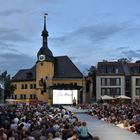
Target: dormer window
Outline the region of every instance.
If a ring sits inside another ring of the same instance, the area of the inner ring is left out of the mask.
[[[32,77],[32,73],[30,72],[28,73],[26,74],[28,75],[26,75],[28,79],[31,79]]]
[[[119,68],[115,68],[115,73],[119,73]]]

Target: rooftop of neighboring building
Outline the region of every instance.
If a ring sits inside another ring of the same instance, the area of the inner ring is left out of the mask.
[[[104,61],[102,62],[98,62],[97,69],[97,76],[100,75],[115,75],[113,74],[118,75],[124,75],[124,73],[123,64],[120,62],[114,61],[108,62],[110,61]]]

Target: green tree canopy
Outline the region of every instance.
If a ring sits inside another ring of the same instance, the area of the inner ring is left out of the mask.
[[[95,66],[91,66],[88,70],[88,76],[92,77],[92,80],[95,76],[96,78],[96,67]]]
[[[95,102],[96,99],[96,70],[97,70],[95,66],[91,66],[88,70],[88,76],[92,78],[93,85],[92,90],[93,88],[93,92],[92,95]]]
[[[5,99],[11,96],[14,92],[15,88],[12,84],[11,82],[10,75],[6,72],[8,71],[4,71],[0,76],[0,80],[3,85],[4,85],[4,97]]]

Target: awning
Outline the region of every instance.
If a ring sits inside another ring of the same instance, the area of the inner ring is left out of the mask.
[[[123,95],[121,95],[116,98],[118,99],[132,99],[130,97]]]
[[[106,95],[102,96],[101,95],[102,100],[111,100],[116,99],[114,97]]]

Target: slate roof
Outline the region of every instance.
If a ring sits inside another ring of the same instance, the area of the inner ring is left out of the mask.
[[[83,76],[82,74],[79,70],[73,63],[69,58],[70,57],[64,56],[58,56],[60,57],[55,57],[56,61],[55,66],[54,78],[82,78]]]
[[[57,56],[59,57],[55,57],[54,70],[55,68],[54,74],[54,78],[82,78],[83,76],[81,72],[79,70],[67,56]],[[19,70],[12,79],[12,81],[35,81],[36,79],[36,65],[34,65],[31,69],[27,69]]]
[[[16,73],[14,77],[12,77],[12,81],[35,81],[36,79],[36,65],[35,65],[30,69],[24,69],[20,70]]]
[[[97,72],[97,76],[104,75],[116,75],[121,74],[127,76],[140,76],[140,61],[136,61],[135,63],[129,63],[115,62],[98,62]],[[112,67],[110,66],[115,66],[120,68],[120,69],[119,73],[115,74],[117,73],[111,73],[103,72],[101,71],[102,67],[104,69]]]
[[[114,75],[124,75],[125,73],[123,68],[123,64],[120,62],[114,62],[116,61],[112,62],[104,61],[106,62],[98,62],[96,75],[98,76],[102,75],[101,76],[111,75],[109,76]],[[114,70],[114,72],[112,71],[113,72],[109,71],[111,72],[107,71],[109,72],[106,71],[110,69],[108,68],[118,68],[118,70],[119,70],[116,74]]]

